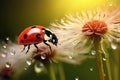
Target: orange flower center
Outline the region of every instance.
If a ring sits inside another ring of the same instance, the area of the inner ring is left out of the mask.
[[[86,36],[88,36],[92,37],[104,35],[107,31],[108,28],[107,27],[106,23],[102,21],[97,20],[93,20],[88,22],[83,26],[82,31],[83,32],[84,32]]]

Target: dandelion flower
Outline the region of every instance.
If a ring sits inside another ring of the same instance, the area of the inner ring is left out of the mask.
[[[96,56],[98,61],[98,65],[100,73],[100,76],[101,80],[105,80],[104,75],[104,71],[102,61],[102,55],[100,53],[101,50],[103,54],[104,53],[107,60],[106,61],[106,65],[108,73],[109,80],[111,80],[111,72],[110,68],[109,55],[106,51],[107,50],[105,46],[106,46],[105,44],[109,45],[110,43],[111,45],[115,42],[119,41],[120,37],[120,8],[112,10],[107,8],[106,9],[102,9],[98,8],[96,10],[92,11],[81,12],[81,14],[75,17],[71,15],[70,15],[66,17],[70,20],[66,20],[62,19],[60,25],[59,23],[55,24],[56,23],[51,24],[53,30],[58,37],[59,41],[59,43],[63,43],[61,44],[70,52],[68,53],[81,54],[89,53],[91,51],[89,50],[95,49],[95,50],[97,54]],[[116,45],[115,45],[111,47],[114,49],[116,49]]]
[[[80,15],[77,14],[75,17],[71,15],[67,16],[65,16],[69,19],[67,20],[62,19],[60,24],[58,23],[51,23],[52,29],[58,37],[59,39],[59,43],[63,43],[61,44],[64,45],[65,48],[70,49],[76,54],[88,53],[91,49],[93,45],[93,40],[97,39],[95,38],[100,38],[103,44],[104,42],[108,43],[110,42],[111,44],[114,40],[118,40],[119,37],[120,39],[120,9],[111,10],[109,9],[103,9],[97,8],[96,10],[90,11],[82,11]]]

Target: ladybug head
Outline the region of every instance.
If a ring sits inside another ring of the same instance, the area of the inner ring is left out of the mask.
[[[55,34],[52,34],[52,39],[51,37],[50,42],[57,46],[58,40]]]
[[[50,31],[47,29],[45,31],[45,38],[44,36],[45,40],[45,41],[49,41],[50,42],[56,46],[57,46],[58,40],[55,34]]]

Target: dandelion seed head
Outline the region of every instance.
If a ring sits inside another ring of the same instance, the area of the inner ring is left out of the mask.
[[[63,50],[63,52],[75,55],[77,54],[79,55],[83,54],[82,55],[90,53],[91,49],[93,49],[93,37],[98,37],[99,35],[102,44],[104,45],[104,43],[106,44],[110,44],[114,41],[112,40],[118,40],[116,39],[120,38],[120,10],[119,6],[117,6],[113,8],[115,9],[111,9],[111,7],[107,7],[103,9],[104,8],[98,8],[94,10],[83,11],[82,10],[78,16],[78,13],[75,17],[72,15],[68,15],[66,16],[68,20],[65,20],[63,24],[62,21],[60,24],[52,23],[51,26],[52,31],[55,33],[58,38],[59,41],[58,44],[61,44],[62,48],[61,46],[60,49]]]
[[[50,48],[46,45],[43,43],[42,43],[37,45],[39,49],[37,50],[33,48],[30,52],[30,54],[34,54],[32,55],[33,59],[34,59],[38,61],[40,61],[40,63],[46,64],[55,62],[56,63],[60,62],[64,62],[72,64],[78,64],[79,62],[79,60],[84,59],[82,58],[86,58],[84,57],[80,58],[82,59],[76,57],[80,57],[76,54],[77,55],[73,54],[72,54],[66,51],[66,49],[60,47],[62,47],[62,44],[57,46],[58,47],[54,46],[56,45],[50,44],[52,52],[51,50],[50,52]]]
[[[54,57],[56,53],[55,51],[56,48],[55,48],[55,46],[53,47],[53,46],[51,46],[51,50],[50,49],[47,45],[45,45],[44,43],[38,44],[38,47],[39,49],[37,50],[36,49],[32,49],[32,51],[30,53],[32,53],[32,57],[36,60],[40,61],[40,62],[46,63],[52,60]],[[52,44],[51,44],[52,45]],[[52,50],[52,51],[51,51]]]
[[[23,52],[20,51],[23,49],[23,46],[21,46],[16,43],[9,40],[8,41],[6,45],[8,46],[5,48],[0,48],[0,68],[1,70],[4,65],[6,68],[11,68],[11,66],[13,70],[16,70],[14,71],[16,76],[18,74],[20,73],[24,70],[24,66],[26,66],[26,59],[30,57],[31,55],[30,54],[26,54]],[[12,74],[11,77],[13,76]]]

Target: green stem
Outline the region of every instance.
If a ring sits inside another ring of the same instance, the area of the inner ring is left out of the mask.
[[[56,80],[55,72],[53,64],[49,64],[49,70],[50,74],[49,72],[50,76],[50,79],[52,80]]]
[[[98,61],[98,65],[100,76],[100,80],[105,80],[104,71],[102,59],[102,54],[99,52],[100,48],[100,43],[101,39],[99,38],[95,38],[94,41],[94,45],[96,53],[97,61]]]
[[[104,52],[106,60],[106,64],[108,75],[109,80],[112,80],[111,70],[110,63],[109,54],[104,45],[105,44],[101,44],[102,51]]]
[[[97,53],[98,64],[100,75],[101,80],[105,80],[104,69],[103,68],[102,57],[101,53]]]
[[[114,80],[119,80],[119,55],[120,47],[118,48],[117,48],[114,54],[115,59],[114,66]]]
[[[60,63],[59,62],[58,66],[60,78],[60,80],[65,80],[65,76],[62,64]]]

